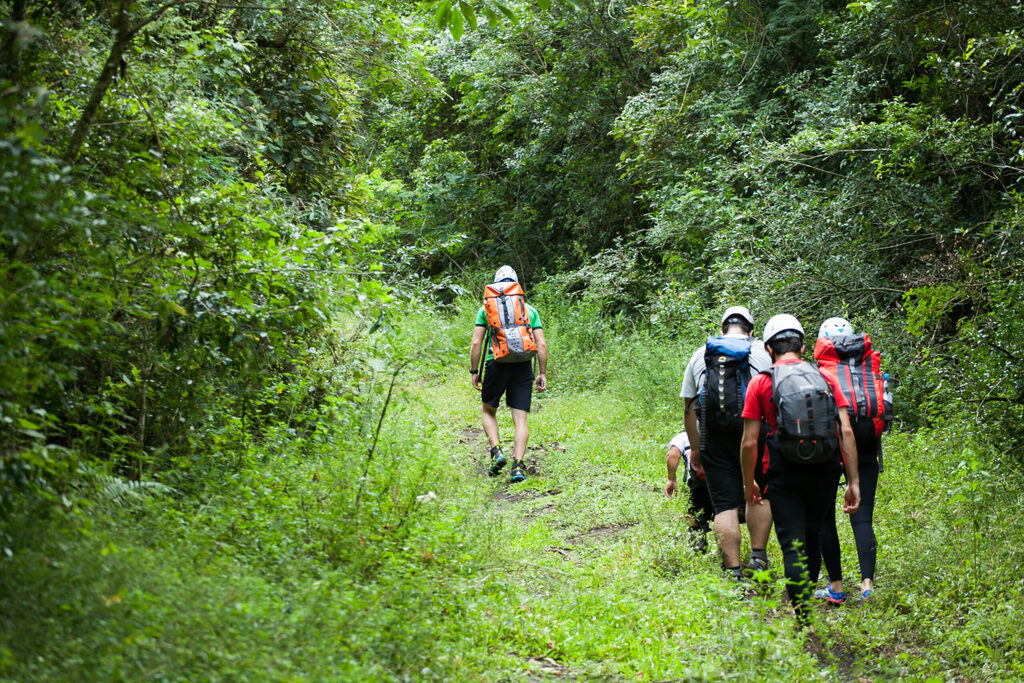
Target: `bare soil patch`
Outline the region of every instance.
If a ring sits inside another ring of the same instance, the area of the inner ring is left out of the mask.
[[[519,503],[525,501],[561,494],[561,489],[552,489],[543,491],[532,489],[525,489],[512,492],[505,490],[496,491],[493,496],[493,500],[514,503]]]
[[[568,538],[568,542],[575,545],[584,544],[593,544],[611,541],[621,536],[630,528],[636,525],[636,522],[605,525],[591,528],[586,531]]]
[[[529,521],[531,521],[537,517],[555,512],[556,507],[552,502],[543,506],[533,510],[530,510],[524,513],[524,518]]]
[[[528,664],[530,672],[524,680],[533,683],[549,680],[553,678],[561,680],[578,680],[577,675],[573,673],[569,667],[550,657],[525,657],[513,652],[512,655],[523,660]]]
[[[480,440],[483,436],[483,432],[482,428],[473,426],[466,426],[460,433],[457,439],[458,443],[462,445],[472,444]]]

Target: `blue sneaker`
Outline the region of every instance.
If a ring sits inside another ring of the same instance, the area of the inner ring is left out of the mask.
[[[859,599],[859,602],[863,604],[872,601],[873,589],[869,589],[861,592]]]
[[[506,458],[501,450],[499,446],[495,446],[490,449],[490,453],[492,458],[492,463],[488,471],[489,476],[493,477],[498,475],[507,462]]]
[[[526,479],[525,467],[523,461],[514,461],[511,473],[511,477],[510,479],[511,483],[520,483]]]
[[[831,585],[823,589],[819,589],[814,592],[814,598],[823,599],[832,604],[839,605],[843,604],[846,599],[846,592],[836,592],[831,589]]]

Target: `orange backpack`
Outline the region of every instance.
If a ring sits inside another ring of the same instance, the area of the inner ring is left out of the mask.
[[[485,288],[484,299],[484,307],[488,325],[492,355],[497,362],[508,363],[529,361],[536,355],[537,349],[529,319],[524,293],[520,283],[510,280],[488,284]]]
[[[818,338],[814,350],[814,358],[822,372],[833,378],[850,404],[848,410],[854,432],[858,439],[865,440],[880,436],[886,424],[885,381],[880,369],[880,356],[877,351],[873,351],[870,338],[866,334],[841,335],[833,339]]]

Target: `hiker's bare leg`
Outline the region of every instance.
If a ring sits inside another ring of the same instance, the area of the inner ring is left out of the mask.
[[[771,529],[772,519],[770,506],[766,501],[756,504],[746,504],[746,521],[750,537],[751,549],[766,549]]]
[[[490,443],[491,448],[499,444],[499,437],[498,424],[496,414],[497,409],[491,406],[486,403],[482,403],[482,423],[484,431]]]
[[[714,515],[713,528],[716,535],[724,566],[728,568],[739,566],[741,535],[739,524],[738,509],[734,508]]]
[[[511,411],[514,429],[514,459],[521,462],[524,458],[529,435],[528,422],[528,412],[524,410],[512,408]]]

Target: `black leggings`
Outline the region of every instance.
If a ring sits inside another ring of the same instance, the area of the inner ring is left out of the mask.
[[[821,565],[819,534],[826,519],[834,514],[835,496],[839,478],[839,471],[810,466],[800,471],[794,467],[771,477],[768,484],[768,493],[777,538],[782,550],[788,594],[799,619],[805,622],[810,608],[811,588],[817,581]]]
[[[858,442],[858,451],[861,503],[857,511],[850,515],[850,520],[855,539],[861,578],[874,580],[877,556],[877,542],[873,527],[873,516],[879,473],[876,445],[872,443],[866,444]],[[841,555],[834,510],[832,516],[824,521],[821,531],[821,551],[830,581],[842,581]]]

